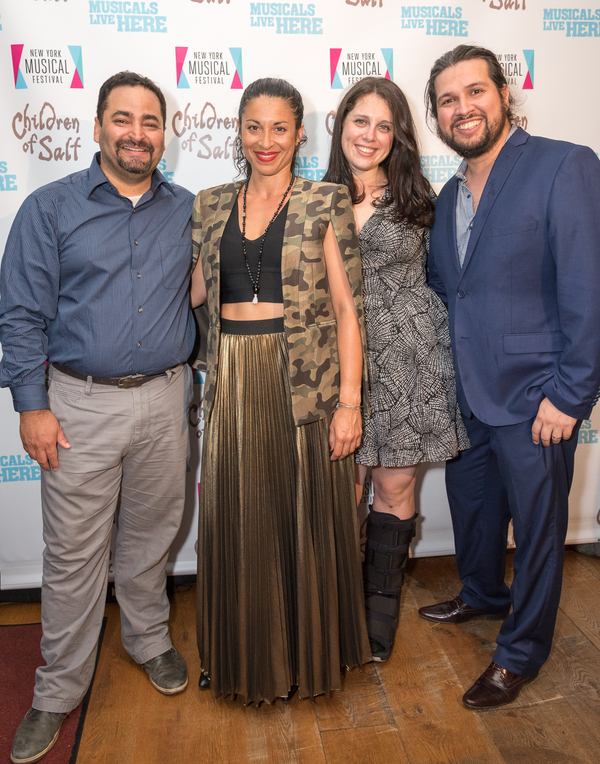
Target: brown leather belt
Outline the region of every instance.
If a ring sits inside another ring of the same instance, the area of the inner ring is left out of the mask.
[[[139,374],[118,378],[111,378],[91,377],[92,383],[97,384],[114,386],[126,389],[138,387],[153,379],[163,376],[167,373],[163,372],[151,375],[143,375]],[[77,379],[86,381],[89,377],[79,373],[67,367],[54,362],[52,366],[62,373]]]

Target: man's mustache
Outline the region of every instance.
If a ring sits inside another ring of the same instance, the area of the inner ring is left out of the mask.
[[[143,141],[138,141],[126,139],[122,139],[116,142],[116,148],[121,148],[125,146],[136,148],[142,148],[152,153],[153,149],[152,145],[147,142]]]

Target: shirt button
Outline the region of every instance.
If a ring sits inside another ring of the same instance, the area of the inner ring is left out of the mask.
[[[143,312],[143,308],[141,307],[139,307],[138,310],[139,313]]]
[[[463,290],[459,290],[461,291],[458,291],[457,296],[462,299],[465,295],[465,292]]]
[[[140,342],[138,342],[137,345],[138,348],[140,348],[142,343]]]
[[[138,241],[136,239],[134,242],[135,245],[138,245]]]
[[[139,272],[137,275],[138,280],[139,279],[141,278],[141,274]]]

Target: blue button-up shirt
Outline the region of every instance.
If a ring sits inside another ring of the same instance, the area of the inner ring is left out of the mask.
[[[472,193],[466,185],[466,177],[467,161],[463,159],[456,173],[457,178],[459,179],[456,208],[456,226],[457,246],[459,257],[460,266],[462,267],[464,262],[475,215]]]
[[[89,168],[38,189],[25,200],[15,219],[8,238],[0,278],[0,340],[4,354],[0,364],[0,386],[11,388],[16,412],[49,407],[44,378],[46,361],[57,362],[85,375],[108,377],[159,373],[187,360],[192,350],[195,331],[189,304],[189,278],[191,263],[191,214],[194,197],[188,190],[168,183],[159,171],[154,171],[149,189],[134,207],[129,199],[120,195],[101,170],[98,153]]]

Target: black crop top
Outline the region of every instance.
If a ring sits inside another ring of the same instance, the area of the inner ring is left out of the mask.
[[[251,302],[254,296],[253,286],[250,280],[244,258],[238,212],[237,200],[223,232],[220,248],[220,295],[222,304],[229,303]],[[289,202],[287,202],[272,225],[266,237],[263,249],[258,298],[260,302],[283,303],[283,297],[281,271],[281,262],[284,232]],[[246,250],[252,275],[255,279],[262,236],[254,240],[246,240]]]

